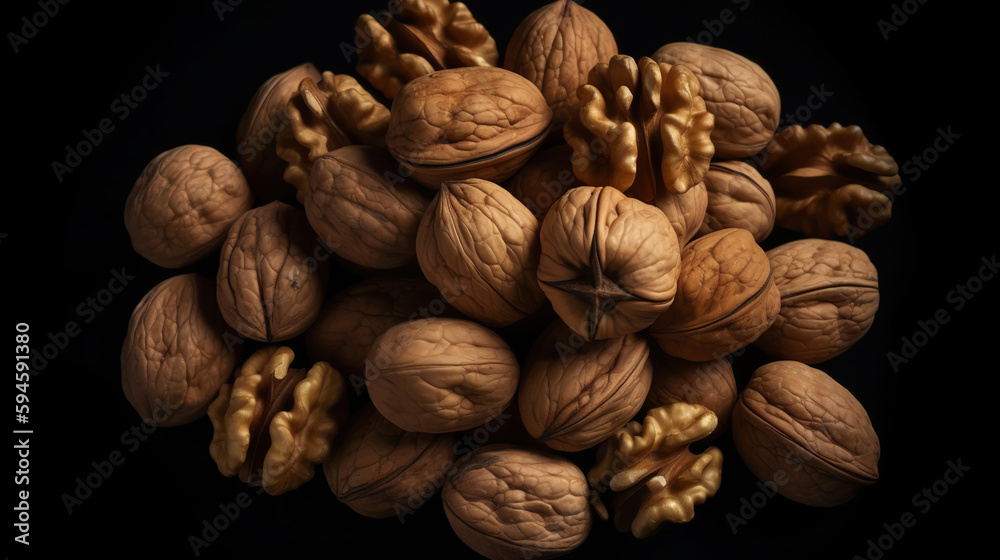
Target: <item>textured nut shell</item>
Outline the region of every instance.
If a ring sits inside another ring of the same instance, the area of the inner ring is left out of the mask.
[[[544,138],[552,119],[552,112],[536,85],[516,73],[496,67],[471,67],[437,71],[409,82],[393,101],[386,140],[389,151],[412,175],[415,180],[435,190],[442,181],[474,177],[499,182],[509,177],[529,159]]]
[[[617,302],[613,314],[605,315],[596,328],[595,339],[609,338],[637,332],[647,327],[672,304],[677,286],[676,282],[680,269],[680,252],[673,228],[664,214],[652,206],[626,196],[613,187],[580,187],[569,191],[557,201],[543,220],[540,233],[541,253],[538,270],[540,285],[560,318],[573,330],[586,336],[589,330],[588,302],[574,295],[552,287],[551,283],[576,279],[591,266],[592,245],[596,245],[599,260],[604,273],[622,289],[634,295],[637,299]]]
[[[536,274],[539,259],[538,220],[506,190],[493,182],[477,179],[445,182],[430,204],[418,228],[416,240],[418,263],[426,278],[443,292],[449,291],[451,304],[464,314],[488,326],[505,326],[531,315],[544,303],[545,297],[538,285]]]
[[[732,409],[738,394],[732,363],[725,357],[703,362],[694,362],[670,356],[654,346],[651,350],[650,360],[653,370],[652,381],[643,409],[647,410],[680,402],[703,406],[712,412],[717,418],[717,426],[705,439],[713,439],[729,427]]]
[[[789,478],[789,483],[776,486],[777,491],[789,499],[811,506],[835,506],[849,501],[865,486],[874,483],[878,479],[879,441],[864,407],[848,390],[822,371],[795,361],[777,361],[762,366],[755,371],[734,407],[732,430],[737,450],[751,472],[761,480],[768,481],[781,469]]]
[[[828,128],[814,123],[806,127],[793,125],[776,134],[767,148],[760,165],[763,176],[769,180],[776,196],[776,225],[813,237],[830,238],[836,235],[857,239],[888,222],[891,217],[891,201],[885,193],[901,184],[898,165],[884,147],[870,143],[857,125],[844,126],[833,122]]]
[[[371,146],[351,145],[328,152],[313,163],[308,187],[303,204],[310,226],[336,254],[352,262],[372,269],[389,269],[403,266],[416,259],[415,240],[419,223],[431,199],[430,193],[419,185],[395,174],[397,166],[392,157],[383,149]]]
[[[144,421],[159,426],[177,426],[191,422],[203,416],[221,387],[234,372],[240,351],[228,347],[225,339],[226,327],[217,307],[214,284],[209,280],[192,273],[170,277],[154,286],[140,301],[132,313],[123,345],[120,360],[122,388],[129,402]]]
[[[792,241],[769,250],[767,254],[771,264],[773,278],[781,296],[781,308],[772,326],[753,343],[775,358],[815,364],[837,356],[855,344],[871,328],[880,300],[877,270],[864,251],[857,247],[837,241],[812,238]]]
[[[569,190],[584,185],[573,173],[571,160],[573,151],[568,144],[560,144],[538,152],[504,183],[505,187],[541,221],[555,201]]]
[[[683,249],[677,292],[672,305],[653,323],[648,332],[664,351],[671,355],[692,361],[708,361],[724,356],[753,342],[774,320],[780,308],[780,296],[771,276],[770,265],[766,255],[747,230],[730,228],[696,238]]]
[[[758,243],[764,241],[773,230],[776,212],[775,196],[770,184],[755,168],[744,162],[736,161],[718,161],[711,164],[704,180],[708,196],[706,212],[700,230],[701,235],[727,228],[741,228],[750,231]]]
[[[651,203],[662,211],[669,219],[677,235],[679,244],[682,248],[694,237],[698,234],[706,217],[706,212],[708,207],[709,197],[705,181],[690,188],[685,193],[676,193],[666,189],[658,191]]]
[[[402,322],[430,316],[454,316],[455,312],[437,288],[420,275],[396,276],[379,276],[363,280],[335,294],[327,300],[320,315],[305,334],[305,343],[310,360],[328,362],[354,382],[355,377],[363,380],[365,361],[374,340],[387,329]]]
[[[351,416],[350,422],[339,434],[332,450],[324,465],[324,471],[328,484],[339,501],[347,505],[354,511],[367,517],[379,519],[398,515],[400,511],[411,511],[429,499],[428,489],[436,491],[443,481],[455,458],[453,434],[429,434],[404,431],[390,422],[369,402]]]
[[[524,365],[518,392],[518,405],[523,424],[530,435],[555,450],[573,452],[593,447],[620,429],[640,410],[649,388],[653,371],[647,342],[633,334],[609,339],[586,342],[561,322],[556,322],[547,329],[535,343]]]
[[[590,532],[592,520],[588,499],[589,491],[584,473],[570,460],[550,453],[501,445],[489,445],[475,451],[461,462],[455,472],[449,476],[441,492],[445,512],[451,526],[462,541],[482,556],[495,560],[521,560],[525,558],[551,558],[566,554],[580,547]]]
[[[587,81],[589,70],[598,63],[605,62],[618,53],[618,47],[613,34],[606,24],[593,12],[571,0],[557,0],[539,8],[527,16],[514,31],[506,49],[503,67],[524,76],[538,86],[553,112],[553,126],[560,133],[570,114],[579,109],[578,87]]]
[[[366,384],[371,400],[384,416],[402,429],[415,432],[442,433],[476,427],[506,408],[515,397],[520,370],[519,363],[507,342],[493,331],[477,323],[463,319],[429,318],[410,321],[390,328],[374,341],[366,365]]]
[[[153,263],[166,268],[181,268],[195,263],[219,248],[226,236],[230,225],[253,205],[253,195],[240,168],[215,148],[199,145],[184,145],[163,152],[148,163],[127,197],[124,214],[124,222],[134,249]]]
[[[735,52],[721,48],[689,42],[677,42],[663,45],[650,57],[659,62],[683,65],[689,68],[698,78],[706,108],[715,118],[715,126],[711,135],[716,157],[734,159],[752,156],[765,148],[777,129],[780,117],[780,96],[776,86],[766,72],[758,64]]]
[[[292,198],[295,188],[284,181],[283,174],[287,164],[276,153],[277,135],[291,122],[286,108],[289,100],[297,94],[300,82],[306,77],[319,82],[322,75],[312,63],[303,63],[271,77],[260,86],[251,99],[239,123],[236,138],[239,163],[257,199],[265,203]]]
[[[240,333],[254,340],[269,342],[291,339],[303,333],[317,317],[321,309],[325,293],[328,262],[313,258],[318,246],[317,236],[310,228],[303,212],[283,202],[275,201],[245,213],[231,228],[221,253],[217,282],[217,298],[225,321]]]

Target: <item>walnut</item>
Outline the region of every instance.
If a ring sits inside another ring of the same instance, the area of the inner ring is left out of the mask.
[[[303,202],[307,218],[311,227],[336,254],[354,263],[373,269],[387,269],[401,267],[416,260],[415,240],[419,223],[432,198],[427,190],[414,182],[395,174],[396,162],[383,148],[360,145],[348,145],[334,150],[316,159],[312,167],[308,187]]]
[[[585,450],[598,444],[621,428],[639,411],[650,387],[653,371],[647,342],[634,334],[588,342],[565,326],[561,321],[556,321],[544,332],[533,345],[523,367],[518,393],[518,404],[523,424],[532,437],[555,450],[573,452]]]
[[[490,327],[506,326],[531,315],[544,303],[545,297],[537,282],[536,273],[539,257],[538,220],[506,190],[493,182],[477,179],[445,181],[428,208],[418,228],[416,239],[418,264],[428,280],[442,290],[458,286],[449,303],[466,315]]]
[[[290,98],[287,104],[288,125],[279,132],[275,149],[278,156],[288,163],[283,176],[286,181],[296,187],[296,199],[302,203],[309,186],[309,177],[313,162],[327,153],[341,147],[354,144],[362,144],[384,148],[389,116],[389,110],[362,87],[352,76],[343,74],[338,75],[325,71],[318,83],[309,77],[303,78],[298,87],[298,94]]]
[[[356,512],[367,517],[379,519],[410,512],[423,504],[428,497],[427,488],[436,489],[444,480],[455,459],[454,435],[407,432],[397,427],[382,416],[369,401],[350,417],[349,423],[339,434],[323,468],[328,484],[338,500]]]
[[[226,322],[241,334],[257,341],[273,342],[291,339],[306,331],[319,314],[325,294],[329,262],[314,257],[320,249],[319,240],[308,224],[304,212],[280,201],[275,201],[246,213],[233,224],[221,252],[216,284],[219,305]]]
[[[568,326],[588,340],[610,338],[640,331],[648,326],[673,303],[680,271],[680,250],[675,232],[665,214],[652,206],[627,196],[613,187],[585,187],[572,189],[559,199],[546,215],[540,230],[541,253],[537,274],[540,285],[558,315]]]
[[[789,242],[767,251],[773,278],[781,297],[781,308],[774,322],[753,344],[777,359],[798,361],[810,364],[822,362],[841,354],[856,343],[870,328],[879,305],[878,273],[874,265],[862,249],[839,241],[809,238]]]
[[[657,318],[647,331],[667,354],[691,361],[707,361],[721,357],[747,346],[769,327],[780,309],[780,296],[772,278],[770,264],[764,251],[755,241],[748,230],[728,228],[695,239],[685,247],[682,254],[676,296],[671,306]]]
[[[706,184],[704,181],[692,187],[683,193],[677,193],[666,189],[659,191],[651,202],[652,205],[657,207],[667,216],[673,227],[678,239],[679,244],[682,248],[699,233],[706,218],[709,200],[709,196]]]
[[[750,471],[762,481],[771,481],[779,477],[787,482],[774,485],[777,492],[793,501],[812,506],[834,506],[849,502],[862,488],[877,482],[880,448],[878,437],[863,406],[848,390],[822,371],[796,361],[778,361],[765,364],[756,370],[739,396],[732,418],[733,439],[738,452]]]
[[[597,64],[605,62],[618,53],[618,47],[613,34],[606,24],[593,12],[571,0],[556,0],[537,9],[527,16],[514,31],[505,51],[503,67],[520,74],[534,83],[543,94],[553,112],[553,132],[560,135],[569,115],[579,110],[578,87],[587,82],[589,70]]]
[[[462,541],[480,555],[493,560],[522,560],[526,558],[551,558],[567,554],[581,546],[589,534],[592,524],[592,515],[589,505],[587,481],[582,471],[571,460],[551,453],[499,444],[493,444],[478,449],[465,458],[448,477],[441,491],[441,497],[449,524]]]
[[[226,476],[239,476],[240,481],[262,487],[269,495],[278,495],[297,488],[314,478],[315,467],[327,458],[334,438],[347,420],[348,410],[345,384],[341,375],[328,364],[320,362],[308,369],[291,368],[295,353],[288,347],[266,346],[252,354],[237,372],[232,384],[225,384],[208,410],[215,431],[209,449],[221,473]]]
[[[126,398],[144,421],[159,426],[176,426],[189,423],[203,416],[222,385],[230,378],[239,358],[239,345],[232,349],[227,343],[228,331],[217,306],[213,282],[194,273],[169,277],[154,286],[142,299],[132,313],[121,352],[121,382]]]
[[[539,151],[520,168],[503,185],[541,221],[553,204],[570,189],[585,185],[574,175],[572,167],[572,148],[566,144],[560,144]]]
[[[715,430],[717,423],[715,415],[703,406],[680,402],[649,410],[642,422],[631,422],[599,446],[596,464],[588,472],[588,482],[598,493],[611,489],[615,528],[621,532],[631,532],[636,538],[645,539],[657,533],[664,523],[687,523],[694,517],[694,506],[715,495],[721,484],[722,453],[717,447],[710,447],[696,455],[689,450],[690,444],[703,439]],[[602,520],[610,517],[602,501],[594,504]]]
[[[697,77],[684,66],[659,63],[646,56],[637,61],[626,55],[615,55],[606,63],[602,62],[591,69],[587,84],[579,86],[580,110],[572,115],[564,127],[565,140],[574,148],[574,172],[587,185],[611,186],[645,202],[651,202],[659,191],[665,189],[682,193],[701,182],[715,151],[710,137],[715,118],[706,109]]]
[[[253,196],[242,172],[231,160],[212,147],[199,145],[183,145],[163,152],[149,162],[126,198],[124,221],[134,250],[155,264],[167,268],[182,268],[196,263],[219,248],[226,236],[230,225],[253,206]]]
[[[426,318],[406,322],[389,328],[374,341],[366,363],[366,384],[371,400],[384,416],[402,429],[415,432],[444,433],[476,427],[505,409],[515,398],[521,367],[507,342],[492,330],[470,320],[443,318]]]
[[[300,83],[307,78],[317,82],[322,80],[321,74],[312,63],[303,63],[271,77],[260,86],[251,99],[239,123],[236,136],[238,161],[257,199],[265,203],[275,200],[289,200],[295,195],[295,188],[284,180],[284,173],[287,163],[278,156],[276,148],[278,134],[292,122],[288,113],[288,102],[297,95]]]
[[[885,193],[899,186],[901,182],[897,163],[884,147],[870,143],[857,125],[844,126],[834,123],[827,127],[816,124],[805,127],[793,125],[776,134],[765,151],[760,165],[763,176],[769,180],[776,196],[776,225],[810,237],[831,238],[836,235],[858,239],[891,219],[891,201]]]
[[[435,71],[450,68],[480,66],[496,66],[500,57],[496,44],[484,26],[477,22],[464,3],[445,0],[392,0],[391,13],[384,26],[370,14],[361,14],[356,23],[356,38],[359,44],[357,71],[388,99],[394,99],[403,85],[419,77]]]
[[[780,118],[780,95],[774,83],[761,66],[741,55],[726,49],[690,42],[676,42],[663,45],[650,57],[659,62],[686,66],[697,76],[706,108],[715,118],[715,125],[711,135],[716,157],[728,159],[737,159],[755,155],[765,148],[777,129]]]
[[[678,402],[682,402],[704,406],[716,416],[717,422],[716,428],[705,437],[705,441],[714,440],[729,427],[731,414],[738,392],[732,365],[727,357],[720,357],[710,361],[694,362],[670,356],[654,345],[650,348],[650,361],[653,373],[650,388],[642,408],[646,411]]]
[[[534,154],[548,133],[552,118],[552,112],[538,88],[531,82],[516,73],[497,67],[472,67],[437,71],[411,81],[403,87],[393,102],[385,144],[393,156],[400,162],[403,172],[427,187],[437,190],[442,181],[475,178],[497,182],[507,179]]]
[[[708,196],[706,212],[699,233],[703,235],[715,231],[728,228],[741,228],[750,231],[758,243],[764,241],[771,233],[775,224],[776,206],[775,195],[769,182],[753,167],[743,161],[715,161],[710,166],[704,180]]]

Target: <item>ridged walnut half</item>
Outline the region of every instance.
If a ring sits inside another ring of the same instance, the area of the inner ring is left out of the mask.
[[[771,233],[774,227],[776,212],[775,194],[769,182],[753,166],[741,161],[716,161],[710,164],[705,180],[708,197],[704,220],[699,231],[701,235],[728,228],[741,228],[750,231],[758,243],[763,242]]]
[[[636,538],[645,539],[657,533],[664,523],[687,523],[695,516],[694,506],[715,495],[721,484],[722,453],[717,447],[709,447],[697,455],[689,450],[689,445],[703,439],[715,430],[717,423],[715,415],[703,406],[680,402],[650,410],[641,423],[632,421],[598,448],[596,464],[588,471],[588,482],[597,493],[612,491],[611,504],[615,528],[621,532],[631,532]],[[599,500],[595,505],[601,519],[609,519],[608,510]]]
[[[224,476],[239,476],[240,481],[262,487],[269,495],[278,495],[296,489],[312,479],[317,466],[326,460],[335,437],[347,420],[348,410],[346,386],[340,374],[328,364],[320,362],[308,369],[293,368],[294,352],[288,347],[267,346],[252,354],[237,372],[232,384],[225,384],[208,410],[215,432],[208,450]]]
[[[680,194],[701,182],[714,154],[714,147],[710,137],[714,126],[714,117],[706,108],[697,78],[687,67],[657,62],[647,56],[636,60],[626,55],[615,55],[609,62],[598,64],[591,69],[587,84],[579,86],[580,111],[570,116],[564,128],[564,137],[574,150],[574,173],[587,185],[611,186],[645,202],[651,202],[659,190],[666,189]]]
[[[865,335],[872,326],[880,299],[877,269],[861,248],[838,241],[809,238],[789,242],[769,250],[767,255],[771,263],[772,275],[781,297],[781,308],[771,327],[753,343],[775,358],[813,364],[828,360],[846,351]]]
[[[318,82],[307,76],[298,84],[298,93],[289,99],[286,110],[289,122],[278,134],[275,149],[278,156],[287,163],[283,177],[289,183],[295,186],[297,201],[302,202],[309,185],[309,176],[313,163],[321,156],[340,147],[355,144],[362,144],[384,148],[389,116],[389,110],[358,83],[352,76],[325,71]]]
[[[847,236],[857,240],[891,219],[891,200],[885,193],[899,186],[901,182],[897,163],[884,147],[870,143],[858,125],[844,126],[834,123],[827,127],[815,124],[804,127],[795,124],[779,132],[767,147],[760,165],[763,176],[769,180],[775,193],[777,205],[776,225],[810,237],[829,238],[836,236]]]
[[[404,85],[419,77],[441,69],[478,66],[496,66],[500,57],[495,41],[483,25],[477,22],[465,3],[445,0],[391,0],[387,20],[381,22],[370,14],[363,14],[358,19],[355,26],[359,60],[356,68],[359,74],[365,78],[388,99],[393,99]]]

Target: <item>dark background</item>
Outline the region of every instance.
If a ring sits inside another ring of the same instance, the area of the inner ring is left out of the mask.
[[[250,501],[200,556],[225,557],[308,551],[334,556],[406,557],[418,552],[463,557],[472,555],[446,525],[439,501],[433,500],[405,523],[364,519],[337,502],[321,474],[296,492],[275,499],[219,474],[207,451],[213,428],[207,418],[183,427],[157,429],[140,442],[128,433],[142,424],[121,392],[119,354],[131,311],[148,289],[175,273],[194,271],[214,278],[213,259],[181,271],[164,270],[141,259],[131,248],[122,220],[125,197],[148,160],[168,148],[187,143],[208,144],[235,158],[235,127],[255,89],[269,77],[306,60],[335,73],[354,72],[339,45],[352,40],[354,20],[362,13],[387,7],[382,2],[284,2],[198,3],[69,2],[15,52],[8,42],[5,48],[6,167],[15,173],[6,181],[0,244],[6,300],[3,315],[10,336],[16,323],[29,323],[33,349],[60,338],[64,347],[37,369],[30,383],[30,422],[13,428],[30,428],[30,547],[12,543],[11,557],[72,550],[118,556],[194,557],[188,536],[199,536],[224,505]],[[924,170],[903,174],[906,191],[896,199],[891,222],[859,242],[879,269],[882,300],[873,329],[849,352],[821,366],[854,393],[867,409],[882,443],[881,479],[845,507],[812,509],[778,497],[770,498],[734,532],[729,521],[759,490],[727,438],[719,442],[725,457],[722,486],[687,525],[667,527],[656,537],[641,542],[598,521],[585,545],[571,557],[714,558],[905,558],[934,549],[961,557],[978,541],[992,540],[984,515],[969,508],[978,502],[992,509],[992,485],[985,450],[996,440],[989,421],[996,340],[997,281],[972,282],[976,297],[955,299],[955,286],[968,283],[997,252],[989,159],[980,147],[979,130],[992,128],[987,62],[985,16],[944,1],[801,3],[768,0],[672,2],[659,9],[638,2],[593,0],[583,3],[612,27],[622,53],[642,57],[668,42],[692,39],[731,49],[761,64],[778,86],[786,112],[807,105],[813,87],[833,94],[802,123],[859,124],[872,142],[885,146],[901,165],[931,148],[942,129],[959,137]],[[514,28],[537,4],[513,0],[468,3],[475,17],[490,30],[502,53]],[[115,127],[59,182],[51,165],[107,117]],[[168,76],[124,118],[113,103],[157,66]],[[114,270],[135,277],[96,314],[81,314],[78,307],[108,288]],[[5,4],[4,31],[22,34],[23,20],[43,10],[38,2]],[[910,361],[894,369],[886,356],[903,351],[904,339],[924,343]],[[752,348],[734,362],[741,384],[762,358]],[[64,501],[89,476],[101,484],[69,511]],[[943,483],[950,462],[969,467],[961,478]],[[927,487],[940,491],[934,502],[913,501]],[[79,334],[59,336],[70,320],[80,325]],[[777,231],[766,247],[795,236]],[[893,22],[899,26],[884,35],[877,21]],[[337,287],[352,279],[344,274],[330,280]],[[726,8],[736,19],[721,25]],[[898,525],[908,513],[916,524]],[[928,327],[935,315],[949,320]]]

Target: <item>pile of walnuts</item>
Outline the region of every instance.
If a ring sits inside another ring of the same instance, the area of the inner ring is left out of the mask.
[[[144,419],[158,409],[173,411],[164,425],[181,425],[209,416],[215,437],[205,445],[221,472],[276,495],[295,490],[322,470],[336,498],[364,517],[391,518],[428,486],[438,488],[447,518],[461,541],[488,558],[552,557],[584,545],[595,515],[642,539],[668,523],[683,523],[721,486],[722,454],[711,442],[729,432],[744,463],[760,479],[769,481],[791,456],[803,467],[777,490],[791,500],[815,506],[842,505],[878,478],[879,440],[863,407],[845,388],[815,366],[850,349],[871,327],[879,302],[878,274],[865,252],[836,238],[859,237],[890,219],[888,191],[900,183],[895,160],[853,126],[792,126],[778,131],[780,94],[762,67],[734,52],[693,43],[671,43],[640,59],[619,53],[613,34],[596,14],[569,0],[559,0],[533,11],[514,32],[502,59],[493,38],[464,5],[443,0],[401,0],[385,22],[361,15],[355,27],[365,38],[355,77],[320,71],[306,62],[261,84],[238,127],[239,163],[210,146],[186,145],[164,151],[148,164],[126,200],[125,223],[136,252],[161,267],[175,270],[218,257],[214,280],[190,272],[165,279],[144,297],[132,315],[121,358],[124,395]],[[738,388],[727,356],[751,344],[773,358]],[[462,454],[455,442],[461,433],[488,428],[490,444]],[[778,227],[798,234],[798,239],[765,251],[761,244]],[[330,294],[331,278],[347,271],[363,280]],[[530,342],[500,334],[545,325]],[[593,465],[576,465],[579,451],[593,453]],[[260,346],[246,357],[240,350],[245,339]]]

